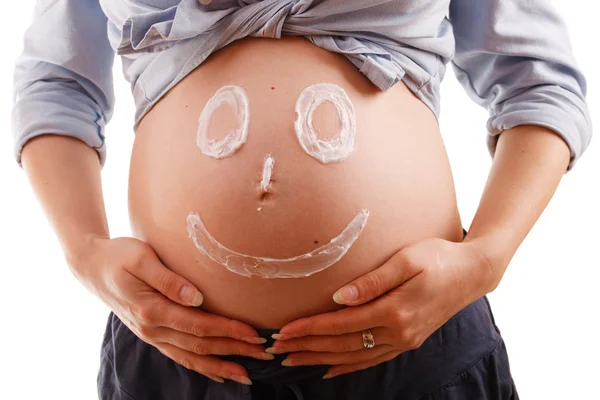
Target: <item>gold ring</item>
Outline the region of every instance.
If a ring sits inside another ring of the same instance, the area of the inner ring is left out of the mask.
[[[362,331],[363,347],[366,349],[372,349],[375,345],[375,341],[373,335],[370,330],[366,329],[367,330]]]

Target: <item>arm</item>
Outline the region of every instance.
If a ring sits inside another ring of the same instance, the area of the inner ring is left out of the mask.
[[[107,19],[96,0],[80,0],[54,1],[40,0],[36,4],[32,22],[25,33],[23,51],[15,63],[13,96],[14,106],[12,113],[15,158],[25,170],[50,224],[56,232],[70,266],[78,251],[91,236],[108,238],[109,234],[101,188],[100,170],[105,158],[104,127],[111,117],[114,105],[112,70],[114,55],[107,38]]]
[[[488,260],[490,270],[486,271],[488,286],[481,288],[479,295],[487,294],[497,287],[512,257],[551,199],[569,163],[569,150],[564,141],[552,131],[543,127],[532,125],[523,125],[505,131],[500,135],[490,173],[477,211],[467,234],[463,241],[473,243]]]
[[[456,40],[456,53],[452,63],[457,78],[471,98],[489,110],[487,146],[494,161],[476,214],[464,242],[474,244],[490,262],[489,286],[481,289],[485,293],[495,289],[514,254],[549,202],[563,175],[572,169],[589,144],[592,133],[591,121],[585,100],[586,82],[573,57],[566,26],[549,1],[539,0],[451,0],[450,16]]]
[[[153,249],[148,244],[133,238],[109,238],[101,187],[100,170],[106,155],[103,131],[113,110],[112,67],[114,56],[107,39],[107,21],[97,0],[39,0],[33,22],[26,33],[23,53],[17,61],[15,70],[13,126],[16,159],[24,169],[48,219],[60,241],[72,272],[88,290],[102,300],[121,321],[136,335],[176,362],[220,382],[225,378],[248,384],[247,372],[241,365],[211,356],[235,354],[264,359],[274,357],[265,353],[255,329],[241,322],[206,313],[190,306],[201,306],[202,294],[186,279],[176,274],[161,263]]]
[[[80,264],[76,259],[93,238],[109,238],[109,232],[103,199],[99,164],[96,151],[78,139],[61,135],[41,135],[29,141],[22,151],[22,166],[49,222],[61,243],[65,256],[72,271],[82,283],[86,281],[82,275],[85,271],[79,271],[71,266]]]

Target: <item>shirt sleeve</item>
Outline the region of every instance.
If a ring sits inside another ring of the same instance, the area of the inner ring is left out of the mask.
[[[22,52],[16,61],[13,78],[13,108],[11,118],[15,158],[21,166],[21,150],[29,139],[44,134],[68,135],[79,139],[98,151],[100,165],[104,165],[106,154],[104,127],[111,120],[114,104],[114,96],[112,70],[115,54],[109,43],[107,33],[107,19],[97,0],[37,0],[32,21],[25,33]]]
[[[487,145],[490,155],[494,156],[499,133],[518,125],[528,124],[541,125],[553,130],[565,140],[570,150],[570,161],[565,173],[570,171],[589,144],[592,134],[592,125],[586,102],[586,80],[574,60],[566,25],[548,0],[451,0],[449,16],[453,29],[456,43],[454,58],[451,63],[456,76],[471,99],[489,110]]]

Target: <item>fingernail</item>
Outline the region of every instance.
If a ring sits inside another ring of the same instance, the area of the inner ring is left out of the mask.
[[[267,353],[276,354],[281,353],[285,353],[286,351],[284,347],[282,346],[279,346],[275,347],[270,347],[265,350]]]
[[[268,352],[264,353],[262,352],[258,352],[260,353],[253,353],[251,357],[258,358],[265,360],[272,360],[275,358],[273,354],[269,354]],[[266,352],[268,350],[267,348]]]
[[[333,377],[337,375],[330,373],[328,373],[326,374],[321,378],[324,379],[328,379]]]
[[[288,339],[293,338],[293,335],[287,334],[272,334],[271,337],[276,340],[284,340]]]
[[[223,378],[214,376],[209,376],[209,378],[215,381],[220,383],[224,383],[224,382]]]
[[[186,285],[181,288],[180,295],[184,301],[193,306],[200,306],[203,301],[203,297],[201,293],[195,289],[187,285]]]
[[[259,337],[243,337],[242,340],[247,342],[257,344],[261,344],[266,343],[267,340],[265,338]]]
[[[288,358],[286,358],[286,359],[282,361],[281,365],[284,366],[291,367],[292,365],[292,360],[291,360]]]
[[[252,385],[252,381],[248,378],[244,376],[234,375],[233,375],[228,378],[242,384],[248,385]]]
[[[356,301],[358,298],[358,291],[356,287],[352,285],[344,287],[336,292],[333,296],[334,301],[339,304],[343,304],[349,302]]]

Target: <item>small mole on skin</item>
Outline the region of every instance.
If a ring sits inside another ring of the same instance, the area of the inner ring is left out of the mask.
[[[320,241],[316,240],[315,239],[314,244],[318,244],[319,242]]]
[[[271,90],[275,90],[275,87],[271,87]]]

